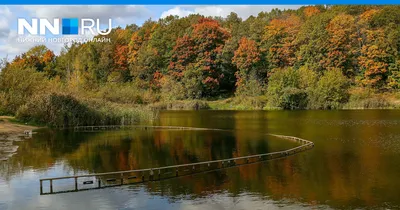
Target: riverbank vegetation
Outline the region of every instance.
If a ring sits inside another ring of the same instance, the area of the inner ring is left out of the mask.
[[[15,115],[20,119],[57,125],[77,125],[117,123],[131,123],[151,118],[151,109],[326,109],[361,108],[399,108],[400,98],[398,93],[400,86],[400,6],[308,6],[293,10],[275,10],[260,13],[245,20],[232,13],[225,18],[190,15],[182,18],[171,16],[156,21],[148,20],[142,26],[128,25],[124,28],[116,28],[107,36],[112,42],[97,42],[73,43],[66,46],[58,56],[44,46],[37,46],[10,61],[3,61],[1,65],[0,84],[0,113]]]

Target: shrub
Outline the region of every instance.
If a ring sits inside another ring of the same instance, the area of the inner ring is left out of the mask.
[[[283,109],[302,109],[306,108],[307,102],[307,94],[305,89],[300,89],[301,83],[300,76],[298,71],[292,68],[288,68],[286,69],[279,69],[273,74],[271,76],[268,83],[267,93],[268,99],[268,107],[271,108],[277,107]]]
[[[242,82],[236,89],[235,95],[237,96],[254,97],[264,94],[264,85],[258,80],[257,80],[255,76],[253,76],[246,79],[242,81]]]
[[[146,103],[143,98],[142,96],[142,92],[138,90],[138,88],[130,84],[107,83],[106,85],[100,88],[99,93],[98,93],[101,99],[112,102],[116,103],[131,104],[142,104]]]
[[[181,100],[185,99],[184,88],[183,84],[177,81],[173,78],[170,76],[164,76],[161,81],[161,93],[163,100],[168,100],[166,101],[173,100]]]
[[[284,109],[302,109],[306,108],[307,104],[307,93],[303,90],[293,87],[286,87],[286,88],[282,90],[282,94],[280,97],[279,107],[283,108]]]
[[[340,69],[335,68],[333,69],[327,70],[317,83],[315,89],[311,90],[309,96],[309,108],[316,109],[336,109],[341,108],[342,105],[348,101],[349,97],[348,89],[349,87],[349,81],[342,73]]]
[[[2,70],[0,76],[0,95],[1,103],[0,108],[4,113],[9,114],[15,114],[18,108],[27,102],[33,96],[42,92],[47,91],[47,85],[48,81],[44,74],[39,72],[32,68],[23,68],[16,65]]]
[[[201,69],[202,68],[197,68],[193,65],[189,65],[185,71],[183,77],[181,81],[183,85],[183,90],[184,98],[187,99],[197,99],[201,98],[204,91],[203,89],[204,89],[201,79],[203,73]]]

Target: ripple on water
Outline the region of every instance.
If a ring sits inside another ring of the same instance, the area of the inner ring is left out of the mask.
[[[396,134],[380,133],[378,134],[373,136],[366,139],[361,143],[371,146],[378,147],[380,148],[382,152],[391,152],[400,153],[400,134]]]
[[[7,140],[0,140],[0,161],[5,161],[7,160],[17,152],[18,148],[18,146],[17,145],[13,145],[13,141]]]
[[[358,126],[369,126],[373,127],[376,126],[386,127],[399,126],[400,124],[400,120],[368,120],[348,119],[337,119],[339,120],[331,119],[304,119],[303,121],[308,124],[322,125],[333,126],[347,127]]]
[[[359,145],[361,145],[380,149],[376,151],[384,152],[388,152],[398,154],[400,154],[400,134],[386,133],[378,133],[376,134],[367,138],[339,138],[337,137],[327,138],[327,141],[339,141],[344,144],[358,142]]]

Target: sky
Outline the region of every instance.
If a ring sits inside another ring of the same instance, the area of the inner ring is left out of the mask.
[[[241,18],[245,19],[252,15],[256,16],[260,11],[269,11],[275,8],[286,9],[296,9],[302,6],[290,5],[268,5],[264,6],[260,5],[252,6],[236,5],[232,6],[226,5],[221,6],[215,5],[187,6],[163,5],[157,6],[153,5],[149,6],[141,5],[98,6],[52,6],[48,5],[44,6],[0,6],[0,58],[4,58],[13,59],[15,56],[27,51],[33,46],[44,43],[25,42],[23,43],[17,41],[18,38],[31,37],[35,37],[32,35],[17,35],[17,22],[18,18],[24,18],[28,20],[31,18],[46,18],[50,20],[54,18],[88,18],[104,20],[112,19],[113,27],[119,26],[124,27],[128,24],[133,24],[141,25],[145,21],[149,19],[156,20],[171,15],[176,15],[182,17],[192,14],[199,14],[207,16],[218,16],[225,17],[232,12],[237,13]],[[46,42],[45,45],[57,54],[59,53],[64,45],[64,43],[54,43]],[[80,35],[90,37],[91,35]],[[48,38],[52,35],[46,35]]]

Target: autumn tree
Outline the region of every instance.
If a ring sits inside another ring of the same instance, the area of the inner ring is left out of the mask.
[[[387,35],[383,27],[376,28],[372,23],[373,18],[381,12],[377,9],[373,9],[367,11],[360,15],[359,25],[361,29],[360,30],[361,35],[360,40],[361,46],[360,55],[358,58],[358,63],[364,76],[362,81],[364,85],[377,88],[381,88],[385,85],[388,74],[388,68],[390,63],[393,62],[393,57],[390,52],[391,51],[391,47],[388,41]]]
[[[362,45],[361,54],[358,60],[359,60],[359,64],[361,68],[364,73],[364,78],[363,83],[368,86],[374,87],[378,87],[378,88],[383,86],[387,77],[387,73],[389,64],[388,65],[388,60],[390,56],[387,52],[385,46],[386,45],[384,37],[384,31],[380,29],[378,30],[366,30],[366,43],[363,47]]]
[[[296,52],[297,62],[297,66],[302,66],[306,65],[313,70],[318,72],[322,72],[325,68],[320,64],[326,59],[326,55],[328,50],[328,46],[329,34],[326,29],[330,21],[333,17],[333,15],[328,13],[323,13],[319,15],[312,16],[306,20],[302,26],[296,39],[296,43],[300,46],[298,51]]]
[[[257,45],[255,41],[248,39],[244,37],[240,40],[238,49],[235,52],[232,61],[236,66],[238,70],[235,74],[237,80],[236,84],[237,88],[237,94],[245,90],[250,88],[249,86],[249,82],[257,82],[260,84],[255,87],[251,87],[255,90],[248,90],[253,93],[257,92],[259,94],[261,90],[261,84],[266,75],[259,75],[259,69],[257,69],[260,58],[260,53]],[[257,78],[261,77],[261,79]]]
[[[305,7],[304,10],[304,14],[306,17],[310,17],[316,15],[317,15],[321,12],[320,11],[317,7],[313,6],[307,6],[309,7]]]
[[[345,75],[349,76],[353,76],[356,74],[355,69],[356,61],[354,58],[358,52],[357,27],[356,29],[355,19],[353,16],[344,14],[339,14],[331,20],[326,29],[329,34],[329,38],[328,42],[326,58],[321,60],[321,64],[326,68],[341,68]]]
[[[169,67],[172,74],[177,76],[178,78],[183,76],[188,64],[193,64],[192,69],[200,69],[202,73],[198,79],[202,82],[204,90],[202,94],[207,95],[214,94],[218,89],[220,80],[224,77],[221,70],[221,63],[220,54],[226,41],[230,35],[226,30],[221,27],[217,21],[207,18],[203,18],[193,25],[191,34],[178,39],[173,51],[173,55]]]
[[[267,58],[270,62],[271,68],[277,68],[282,67],[293,66],[297,59],[295,55],[298,48],[296,41],[296,37],[299,32],[301,24],[301,20],[297,15],[290,14],[283,17],[276,19],[271,20],[269,24],[265,27],[265,33],[264,37],[265,49],[268,53]]]

